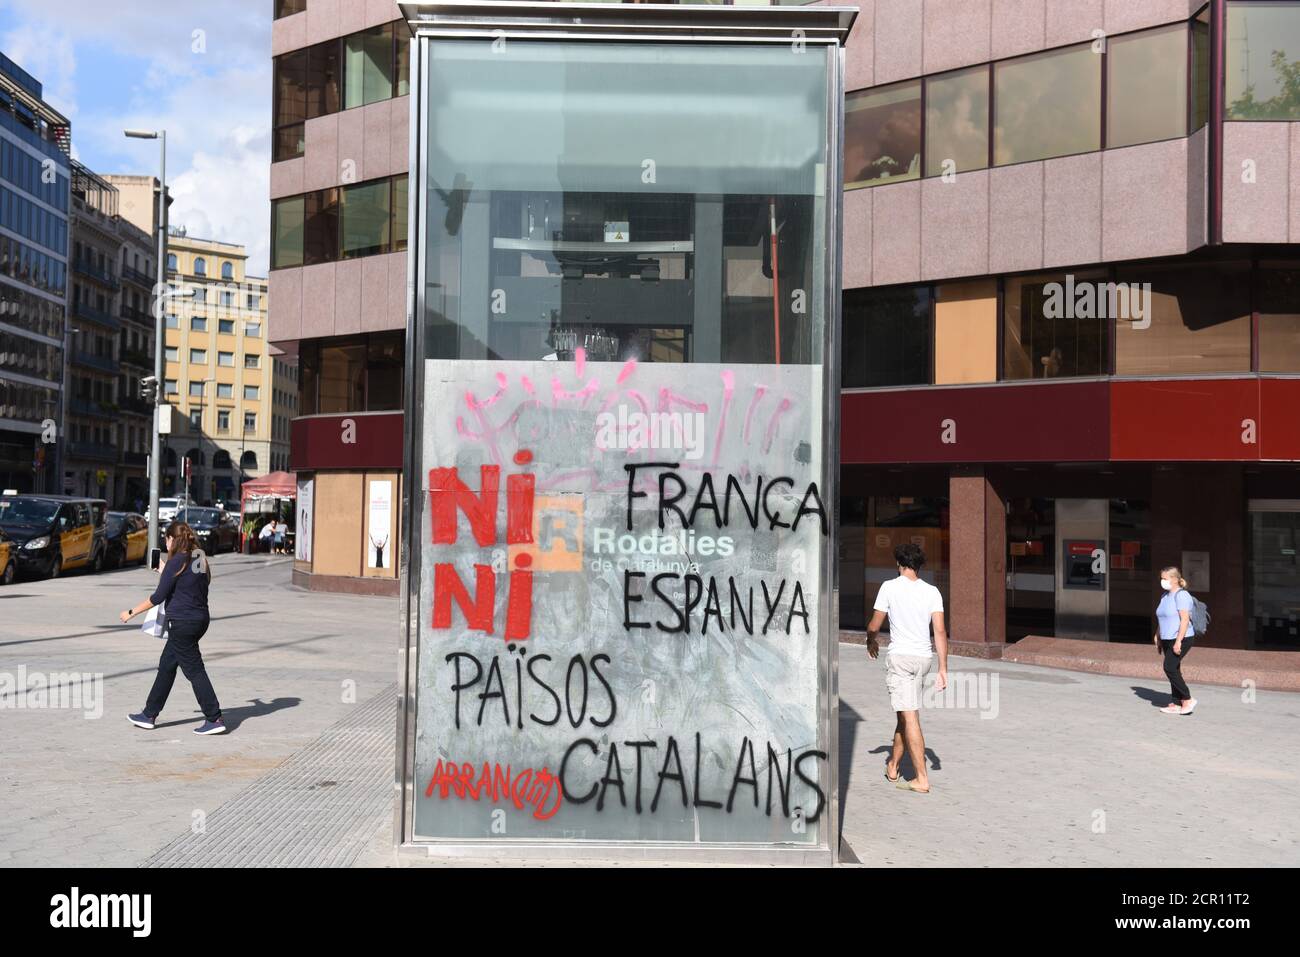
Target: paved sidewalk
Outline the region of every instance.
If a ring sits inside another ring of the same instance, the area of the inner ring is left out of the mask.
[[[157,575],[144,568],[0,587],[0,674],[82,672],[103,674],[103,717],[89,721],[77,710],[0,710],[0,865],[132,866],[142,862],[180,834],[189,833],[196,813],[208,814],[293,755],[396,680],[397,605],[393,599],[312,594],[289,587],[291,559],[223,554],[213,559],[212,625],[201,646],[231,731],[228,735],[201,738],[189,732],[203,720],[189,685],[180,672],[158,728],[148,732],[131,727],[124,715],[141,708],[152,681],[162,643],[117,620],[118,612],[149,595]]]
[[[224,556],[214,561],[214,624],[202,647],[233,733],[200,739],[188,731],[201,720],[187,682],[179,676],[161,726],[151,733],[131,728],[122,716],[139,707],[152,678],[160,643],[116,622],[116,611],[146,595],[154,576],[142,569],[0,588],[0,673],[86,671],[104,674],[104,717],[90,721],[74,710],[0,710],[0,864],[97,866],[303,863],[327,866],[437,865],[395,856],[390,842],[397,604],[388,599],[306,593],[289,587],[289,561],[249,556]],[[865,865],[1275,866],[1299,864],[1300,770],[1295,763],[1300,694],[1260,691],[1252,704],[1233,688],[1192,685],[1201,705],[1191,718],[1160,715],[1168,690],[1156,681],[1063,671],[1008,662],[952,658],[950,674],[969,706],[932,708],[923,713],[934,792],[923,796],[894,789],[881,776],[895,721],[884,690],[883,661],[870,661],[861,645],[840,644],[841,782],[845,842]]]

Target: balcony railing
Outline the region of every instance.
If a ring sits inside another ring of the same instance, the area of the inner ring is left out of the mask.
[[[80,442],[71,442],[69,446],[70,457],[111,462],[117,462],[117,450],[114,446],[100,443]]]
[[[122,328],[119,320],[109,314],[90,306],[83,301],[79,301],[74,304],[74,314],[78,317],[98,324],[107,328],[116,330]]]
[[[122,279],[135,283],[137,285],[152,291],[155,284],[155,277],[148,276],[138,271],[131,267],[123,266],[121,272]]]
[[[111,374],[116,374],[119,370],[119,364],[110,357],[97,356],[78,350],[74,350],[69,353],[73,363]]]
[[[85,415],[111,419],[116,415],[116,411],[102,403],[94,400],[79,398],[73,398],[68,402],[69,411],[75,414]]]
[[[123,305],[120,310],[123,317],[152,327],[154,323],[154,318],[151,314],[139,309],[127,305]]]
[[[150,403],[138,398],[131,397],[120,399],[118,404],[121,411],[126,413],[145,416],[152,416],[153,412],[153,405]]]
[[[152,369],[154,365],[153,360],[148,353],[137,349],[127,348],[123,348],[120,353],[122,362],[144,368],[148,369]]]
[[[73,263],[73,269],[109,287],[115,291],[121,287],[118,281],[111,273],[100,269],[85,259],[75,259]]]

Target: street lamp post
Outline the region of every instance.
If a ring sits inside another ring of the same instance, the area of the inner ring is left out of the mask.
[[[151,547],[158,541],[161,458],[160,449],[159,408],[165,392],[164,363],[164,312],[165,308],[167,236],[166,209],[166,131],[125,130],[125,135],[130,138],[155,139],[160,140],[160,171],[157,222],[158,226],[157,279],[155,289],[155,380],[150,477],[148,539]]]

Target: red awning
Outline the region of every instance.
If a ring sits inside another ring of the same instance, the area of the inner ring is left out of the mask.
[[[256,479],[245,481],[242,486],[242,496],[246,499],[251,496],[273,496],[283,498],[296,498],[296,474],[291,472],[278,471]]]

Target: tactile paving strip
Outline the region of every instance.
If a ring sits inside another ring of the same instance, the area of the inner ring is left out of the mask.
[[[143,862],[143,867],[348,867],[365,848],[383,817],[391,817],[393,801],[395,683],[357,708],[355,712],[325,731],[320,737],[206,816],[204,834],[185,833]]]

